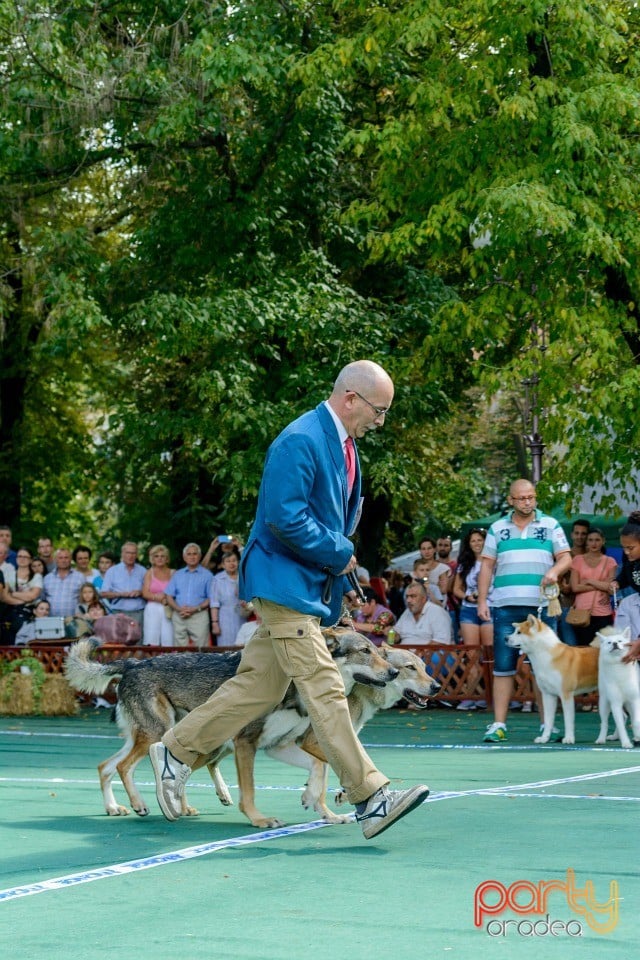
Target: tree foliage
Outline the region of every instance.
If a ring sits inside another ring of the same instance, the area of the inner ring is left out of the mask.
[[[521,423],[497,421],[490,397],[517,393],[520,379],[537,375],[548,450],[544,482],[549,500],[598,480],[627,476],[635,433],[638,338],[637,160],[638,108],[637,10],[630,3],[495,4],[486,0],[445,5],[424,0],[334,3],[259,0],[240,3],[54,2],[0,0],[0,57],[3,121],[0,125],[0,231],[3,368],[0,378],[0,440],[6,515],[29,533],[46,525],[55,536],[91,533],[98,540],[203,539],[224,527],[243,534],[250,520],[266,446],[286,421],[323,398],[340,365],[361,355],[377,359],[394,375],[398,392],[386,431],[362,446],[368,502],[360,545],[365,558],[400,546],[431,514],[448,526],[489,507],[497,482],[516,467],[510,439]],[[502,471],[492,465],[488,440],[502,437]]]
[[[423,343],[423,356],[443,384],[462,367],[477,364],[489,393],[537,374],[547,444],[566,444],[563,455],[549,456],[544,484],[547,493],[580,493],[584,484],[606,479],[612,488],[627,481],[637,432],[627,413],[638,386],[639,327],[638,130],[639,118],[638,6],[631,3],[586,4],[571,2],[526,4],[481,2],[449,4],[417,2],[380,4],[371,16],[367,5],[342,5],[349,32],[333,49],[318,49],[303,68],[316,84],[324,77],[352,90],[366,83],[376,91],[374,113],[364,103],[360,123],[348,132],[349,157],[363,170],[362,188],[344,213],[344,220],[364,230],[371,261],[414,263],[443,277],[460,295],[441,306],[433,332]]]

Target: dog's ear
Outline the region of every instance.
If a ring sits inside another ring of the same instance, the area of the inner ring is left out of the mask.
[[[631,642],[631,633],[630,626],[628,626],[623,629],[622,634],[621,634],[625,641],[626,642]]]
[[[600,648],[602,642],[605,638],[598,632],[595,636],[593,640],[588,645],[595,648]]]
[[[533,614],[529,614],[527,618],[527,621],[530,626],[537,628],[540,622]]]
[[[392,648],[387,644],[383,641],[378,648],[378,652],[384,659],[388,659],[388,655]]]
[[[340,649],[340,644],[337,633],[334,629],[330,628],[322,631],[326,641],[327,647],[333,658],[339,655]]]

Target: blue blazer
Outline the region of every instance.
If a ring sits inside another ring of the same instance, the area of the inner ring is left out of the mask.
[[[360,465],[356,451],[356,477],[352,493],[348,496],[344,452],[333,420],[325,405],[321,403],[286,427],[271,445],[267,453],[259,495],[255,522],[241,560],[239,593],[244,600],[265,599],[320,618],[323,625],[336,623],[340,615],[343,595],[348,587],[345,578],[337,575],[345,568],[354,551],[348,536],[356,522],[360,498]],[[335,578],[328,583],[329,573]]]

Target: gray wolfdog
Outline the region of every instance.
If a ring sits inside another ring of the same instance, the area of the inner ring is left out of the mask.
[[[98,766],[106,813],[112,816],[128,814],[128,809],[118,804],[113,794],[112,779],[117,770],[134,810],[141,817],[150,812],[137,789],[133,776],[136,765],[147,755],[150,744],[156,742],[184,715],[209,698],[221,684],[236,673],[241,653],[182,653],[162,655],[142,660],[120,659],[102,664],[90,658],[100,644],[96,637],[79,641],[70,648],[65,665],[65,675],[72,688],[91,694],[102,694],[113,679],[119,679],[115,717],[127,741],[121,749]],[[325,802],[326,775],[323,764],[296,746],[310,728],[309,718],[295,688],[292,684],[283,701],[266,716],[250,724],[205,761],[222,805],[232,805],[232,799],[217,764],[235,748],[240,799],[239,808],[255,826],[265,829],[283,825],[278,819],[264,815],[256,808],[253,769],[256,750],[263,749],[274,758],[305,768],[311,773],[310,784],[303,797],[304,806],[312,806],[327,822],[342,822],[351,818],[330,812]],[[384,659],[369,640],[351,630],[325,631],[329,648],[341,674],[348,696],[356,685],[383,687],[398,676],[398,670]],[[183,815],[198,814],[183,797]]]

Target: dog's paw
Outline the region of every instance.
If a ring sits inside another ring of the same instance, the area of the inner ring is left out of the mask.
[[[106,811],[109,816],[125,816],[129,815],[130,811],[126,807],[119,805],[111,806],[106,808]]]
[[[623,739],[625,740],[621,740],[621,747],[625,749],[633,749],[633,743],[627,738]]]
[[[611,734],[607,735],[606,740],[609,741],[615,741],[619,740],[619,736],[617,731],[616,731]]]
[[[285,823],[277,818],[265,817],[261,816],[251,821],[253,826],[262,829],[276,829],[284,827]]]
[[[199,810],[187,804],[182,811],[182,816],[193,817],[199,816]]]
[[[341,789],[336,792],[334,799],[335,804],[338,806],[348,802],[347,799],[346,792]]]
[[[218,793],[217,795],[220,802],[223,806],[233,806],[233,799],[228,791],[225,793]]]
[[[325,822],[332,824],[344,824],[353,822],[353,816],[345,814],[336,814],[325,808],[317,811]]]
[[[571,737],[564,735],[566,736],[562,738],[562,743],[565,744],[571,745],[575,744],[575,737],[571,736]]]
[[[606,737],[598,737],[594,742],[596,743],[594,744],[602,745],[606,744],[608,738]]]
[[[535,738],[533,742],[536,744],[545,744],[549,742],[549,736],[546,736],[543,734]]]
[[[148,816],[150,812],[148,808],[144,804],[138,808],[134,807],[133,809],[136,814],[141,817]]]

